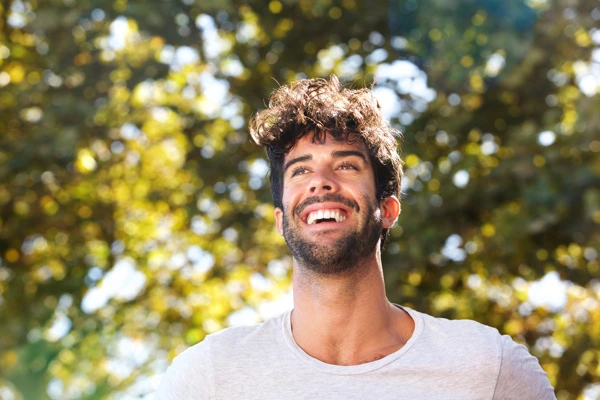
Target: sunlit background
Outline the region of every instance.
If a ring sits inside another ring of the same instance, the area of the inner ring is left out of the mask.
[[[495,327],[529,347],[548,374],[559,399],[600,399],[600,2],[596,0],[390,0],[386,2],[351,0],[174,0],[170,1],[6,0],[0,6],[0,399],[150,399],[169,363],[181,351],[224,327],[259,322],[292,307],[291,257],[275,229],[265,153],[249,140],[248,121],[279,85],[298,78],[338,75],[345,84],[358,88],[372,85],[385,115],[404,133],[401,146],[405,167],[402,194],[403,211],[383,255],[389,300],[441,317],[470,318]]]

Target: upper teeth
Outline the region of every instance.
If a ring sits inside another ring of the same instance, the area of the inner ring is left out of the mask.
[[[347,217],[340,214],[340,209],[329,209],[327,210],[320,210],[314,211],[309,214],[307,218],[307,224],[315,224],[317,220],[324,219],[334,219],[338,222],[344,221]]]

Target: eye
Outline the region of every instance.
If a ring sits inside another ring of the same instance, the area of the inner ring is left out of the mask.
[[[344,162],[342,162],[338,167],[339,169],[344,170],[358,170],[358,169],[353,163],[346,161]]]
[[[303,166],[297,166],[292,170],[291,175],[293,177],[299,175],[305,174],[309,170],[305,167]]]

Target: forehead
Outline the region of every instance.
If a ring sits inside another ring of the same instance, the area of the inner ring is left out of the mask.
[[[299,139],[291,149],[285,154],[284,161],[303,155],[312,155],[318,153],[331,153],[335,151],[353,150],[364,154],[366,160],[369,160],[369,156],[363,141],[358,138],[348,141],[345,137],[338,139],[329,134],[324,135],[322,140],[316,140],[316,137],[312,134],[308,134]]]

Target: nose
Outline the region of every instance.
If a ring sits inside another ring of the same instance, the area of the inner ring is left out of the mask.
[[[331,171],[318,171],[313,174],[312,180],[309,185],[309,190],[311,195],[315,195],[323,193],[330,193],[338,191],[338,184],[333,176]]]

